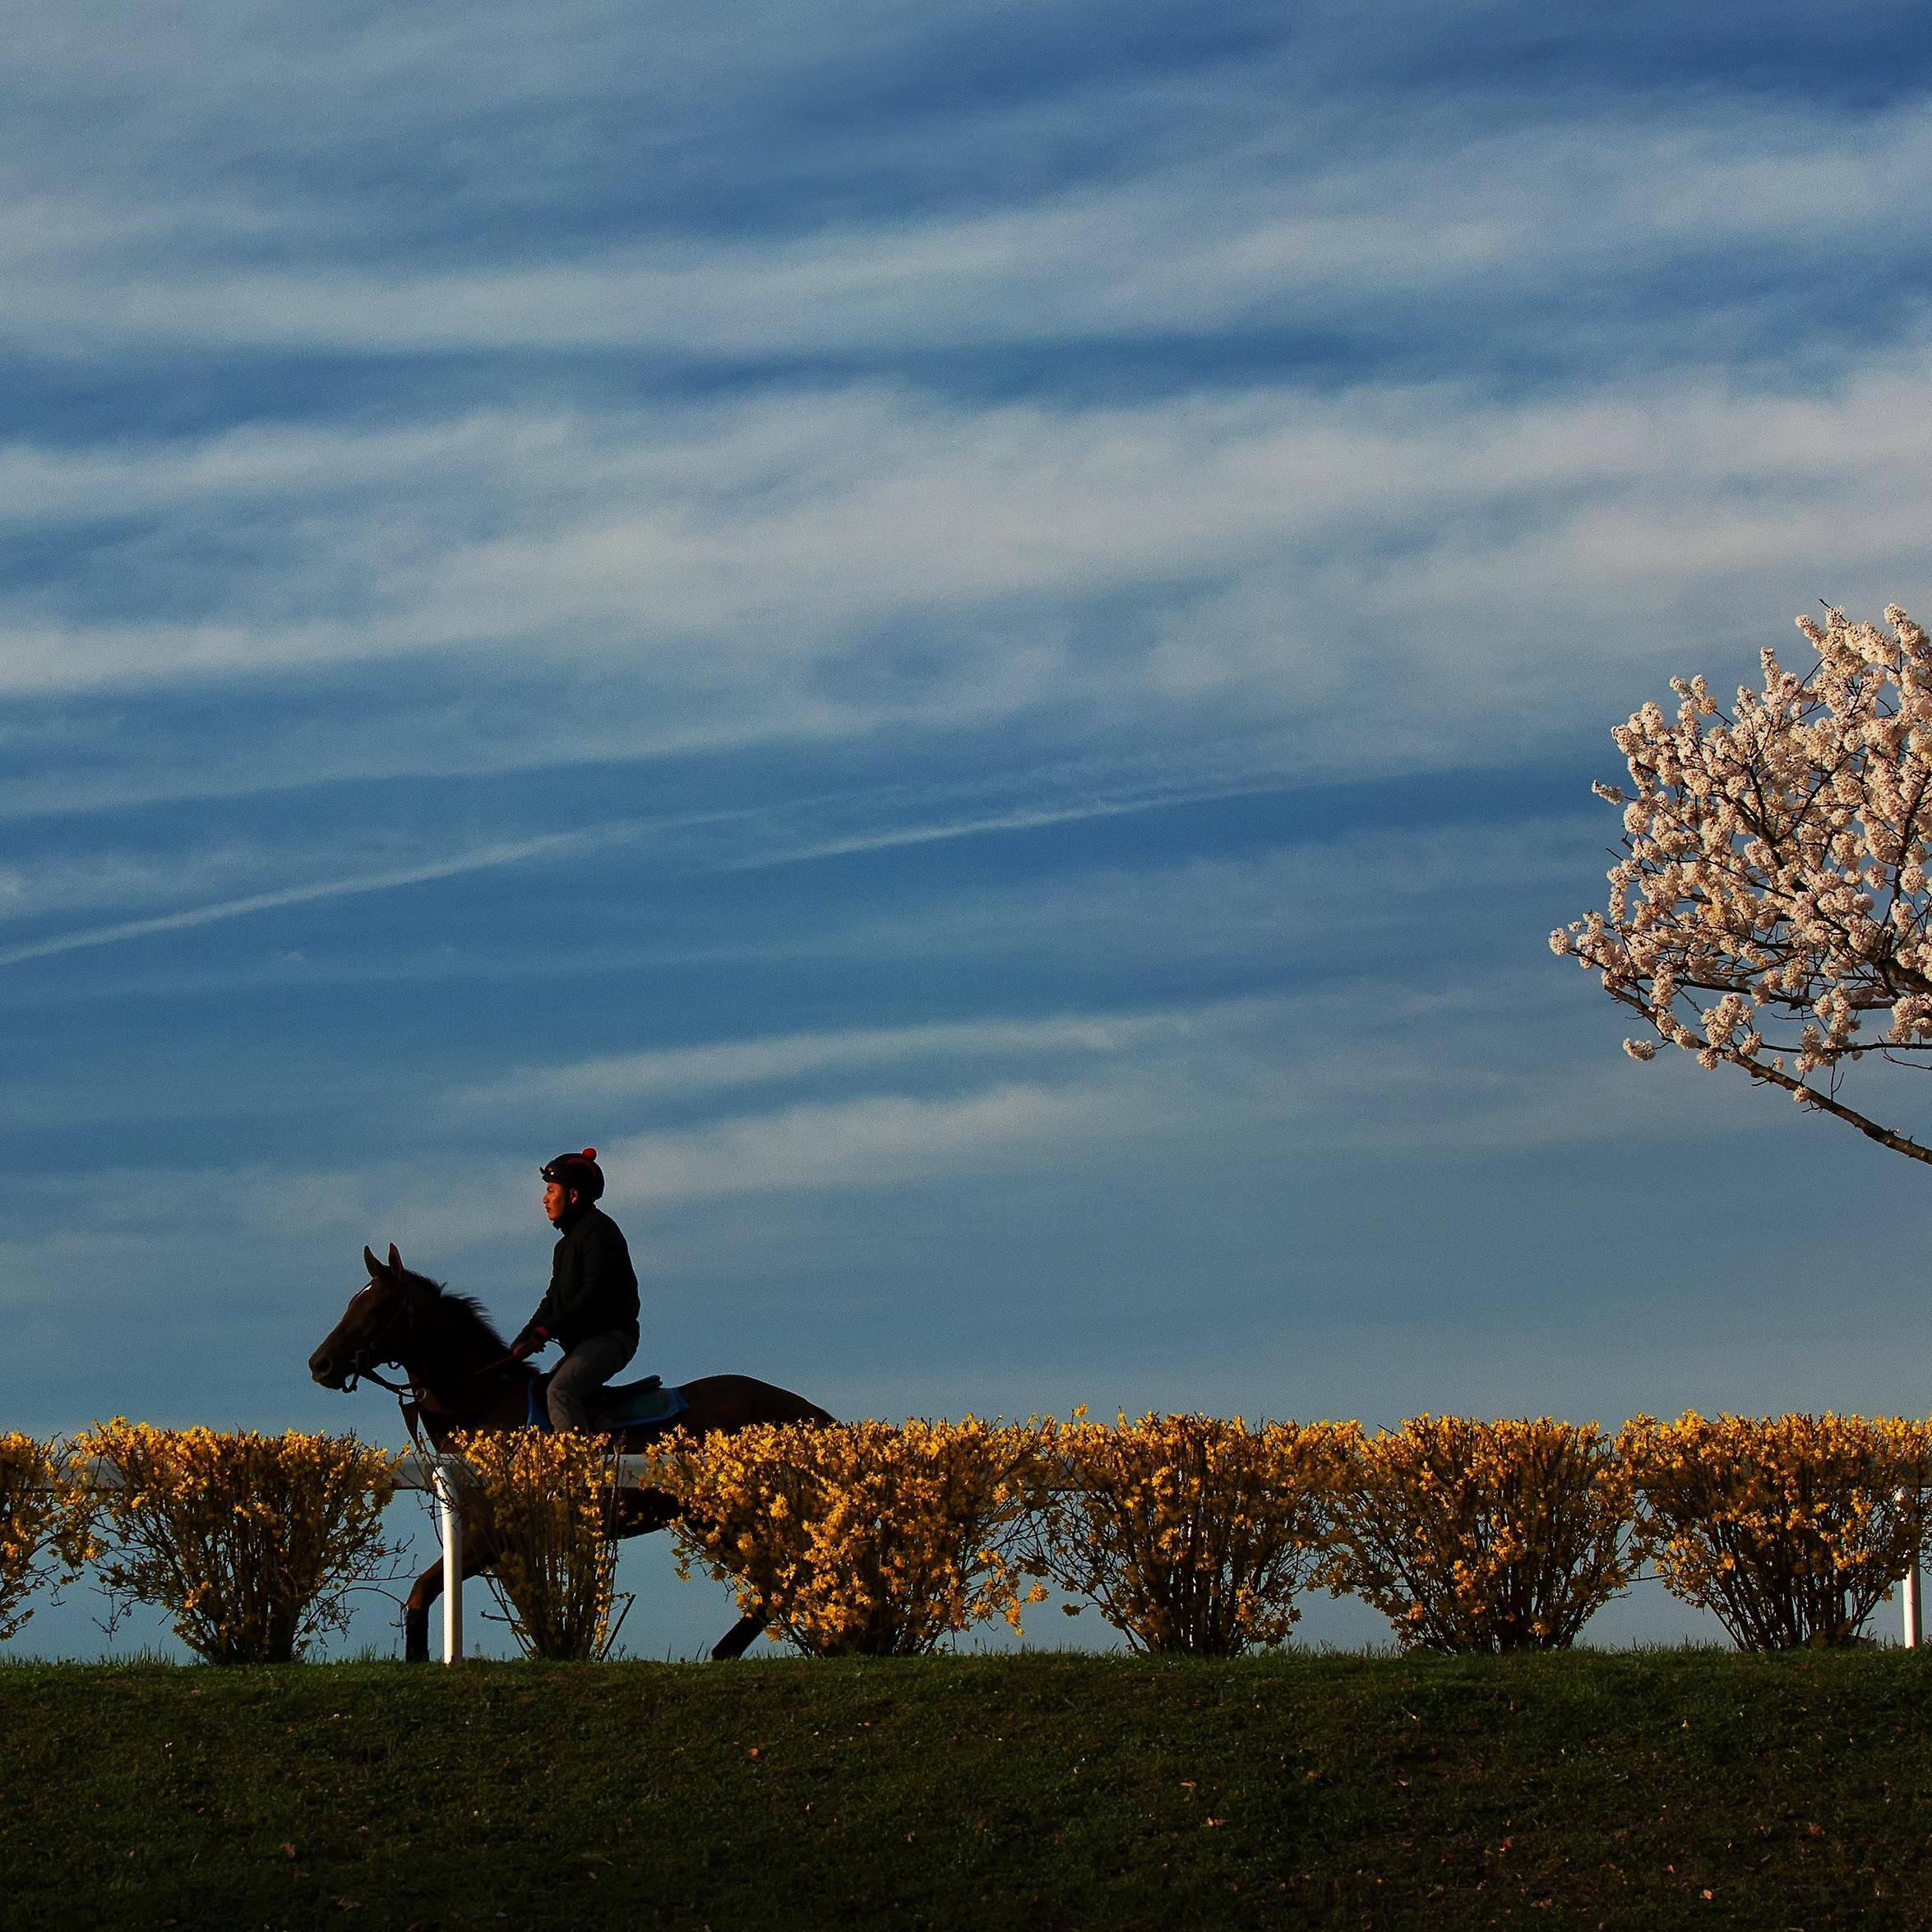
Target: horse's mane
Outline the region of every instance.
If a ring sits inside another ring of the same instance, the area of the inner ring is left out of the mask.
[[[446,1285],[412,1271],[404,1270],[404,1279],[414,1288],[428,1292],[436,1299],[441,1311],[457,1330],[467,1330],[472,1338],[487,1344],[498,1354],[506,1352],[507,1345],[476,1297],[451,1290]]]

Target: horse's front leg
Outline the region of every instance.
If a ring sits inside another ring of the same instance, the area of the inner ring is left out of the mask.
[[[405,1600],[404,1621],[405,1662],[424,1662],[430,1661],[429,1620],[432,1608],[441,1594],[443,1564],[439,1557],[417,1576]]]
[[[429,1631],[431,1611],[442,1594],[444,1566],[441,1555],[418,1575],[404,1602],[404,1661],[426,1663],[431,1657]],[[467,1578],[487,1569],[496,1559],[486,1528],[471,1518],[464,1518],[460,1548],[460,1578]]]

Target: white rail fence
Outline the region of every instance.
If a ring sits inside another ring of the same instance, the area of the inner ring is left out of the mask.
[[[434,1500],[442,1555],[442,1662],[447,1665],[460,1662],[464,1655],[461,1491],[472,1477],[469,1463],[457,1455],[411,1454],[399,1459],[395,1478],[397,1488],[428,1491]],[[642,1486],[649,1459],[628,1454],[617,1458],[619,1487]]]
[[[464,1652],[461,1559],[462,1534],[461,1491],[474,1477],[469,1464],[459,1455],[410,1453],[397,1458],[393,1480],[396,1489],[427,1491],[435,1502],[443,1573],[442,1660],[446,1664],[461,1662]],[[118,1489],[123,1486],[120,1471],[104,1458],[94,1458],[85,1467],[85,1481],[97,1488]],[[619,1487],[643,1487],[648,1458],[628,1454],[617,1458]]]
[[[397,1488],[429,1493],[435,1504],[442,1560],[442,1662],[449,1665],[462,1661],[464,1652],[461,1490],[474,1476],[468,1463],[458,1455],[410,1453],[398,1458],[393,1479]],[[1916,1560],[1899,1583],[1902,1647],[1914,1650],[1924,1643],[1922,1561]],[[628,1454],[617,1458],[619,1487],[644,1486],[649,1458]],[[120,1472],[99,1458],[87,1464],[86,1481],[99,1487],[121,1487]]]

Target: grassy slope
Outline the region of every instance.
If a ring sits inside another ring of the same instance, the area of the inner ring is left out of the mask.
[[[1701,1652],[1487,1661],[1290,1657],[1226,1665],[1049,1655],[865,1664],[418,1667],[375,1664],[261,1671],[21,1665],[0,1667],[0,1919],[9,1926],[697,1927],[1277,1925],[1932,1926],[1932,1749],[1925,1740],[1932,1656],[1870,1652],[1755,1660]]]

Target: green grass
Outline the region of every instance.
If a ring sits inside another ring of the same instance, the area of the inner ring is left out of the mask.
[[[1372,1926],[1932,1927],[1932,1656],[1876,1651],[1758,1659],[1689,1650],[1478,1661],[1292,1656],[1222,1665],[1052,1654],[873,1663],[409,1666],[383,1662],[260,1670],[21,1664],[0,1667],[0,1920],[15,1932],[52,1926],[697,1928]]]

